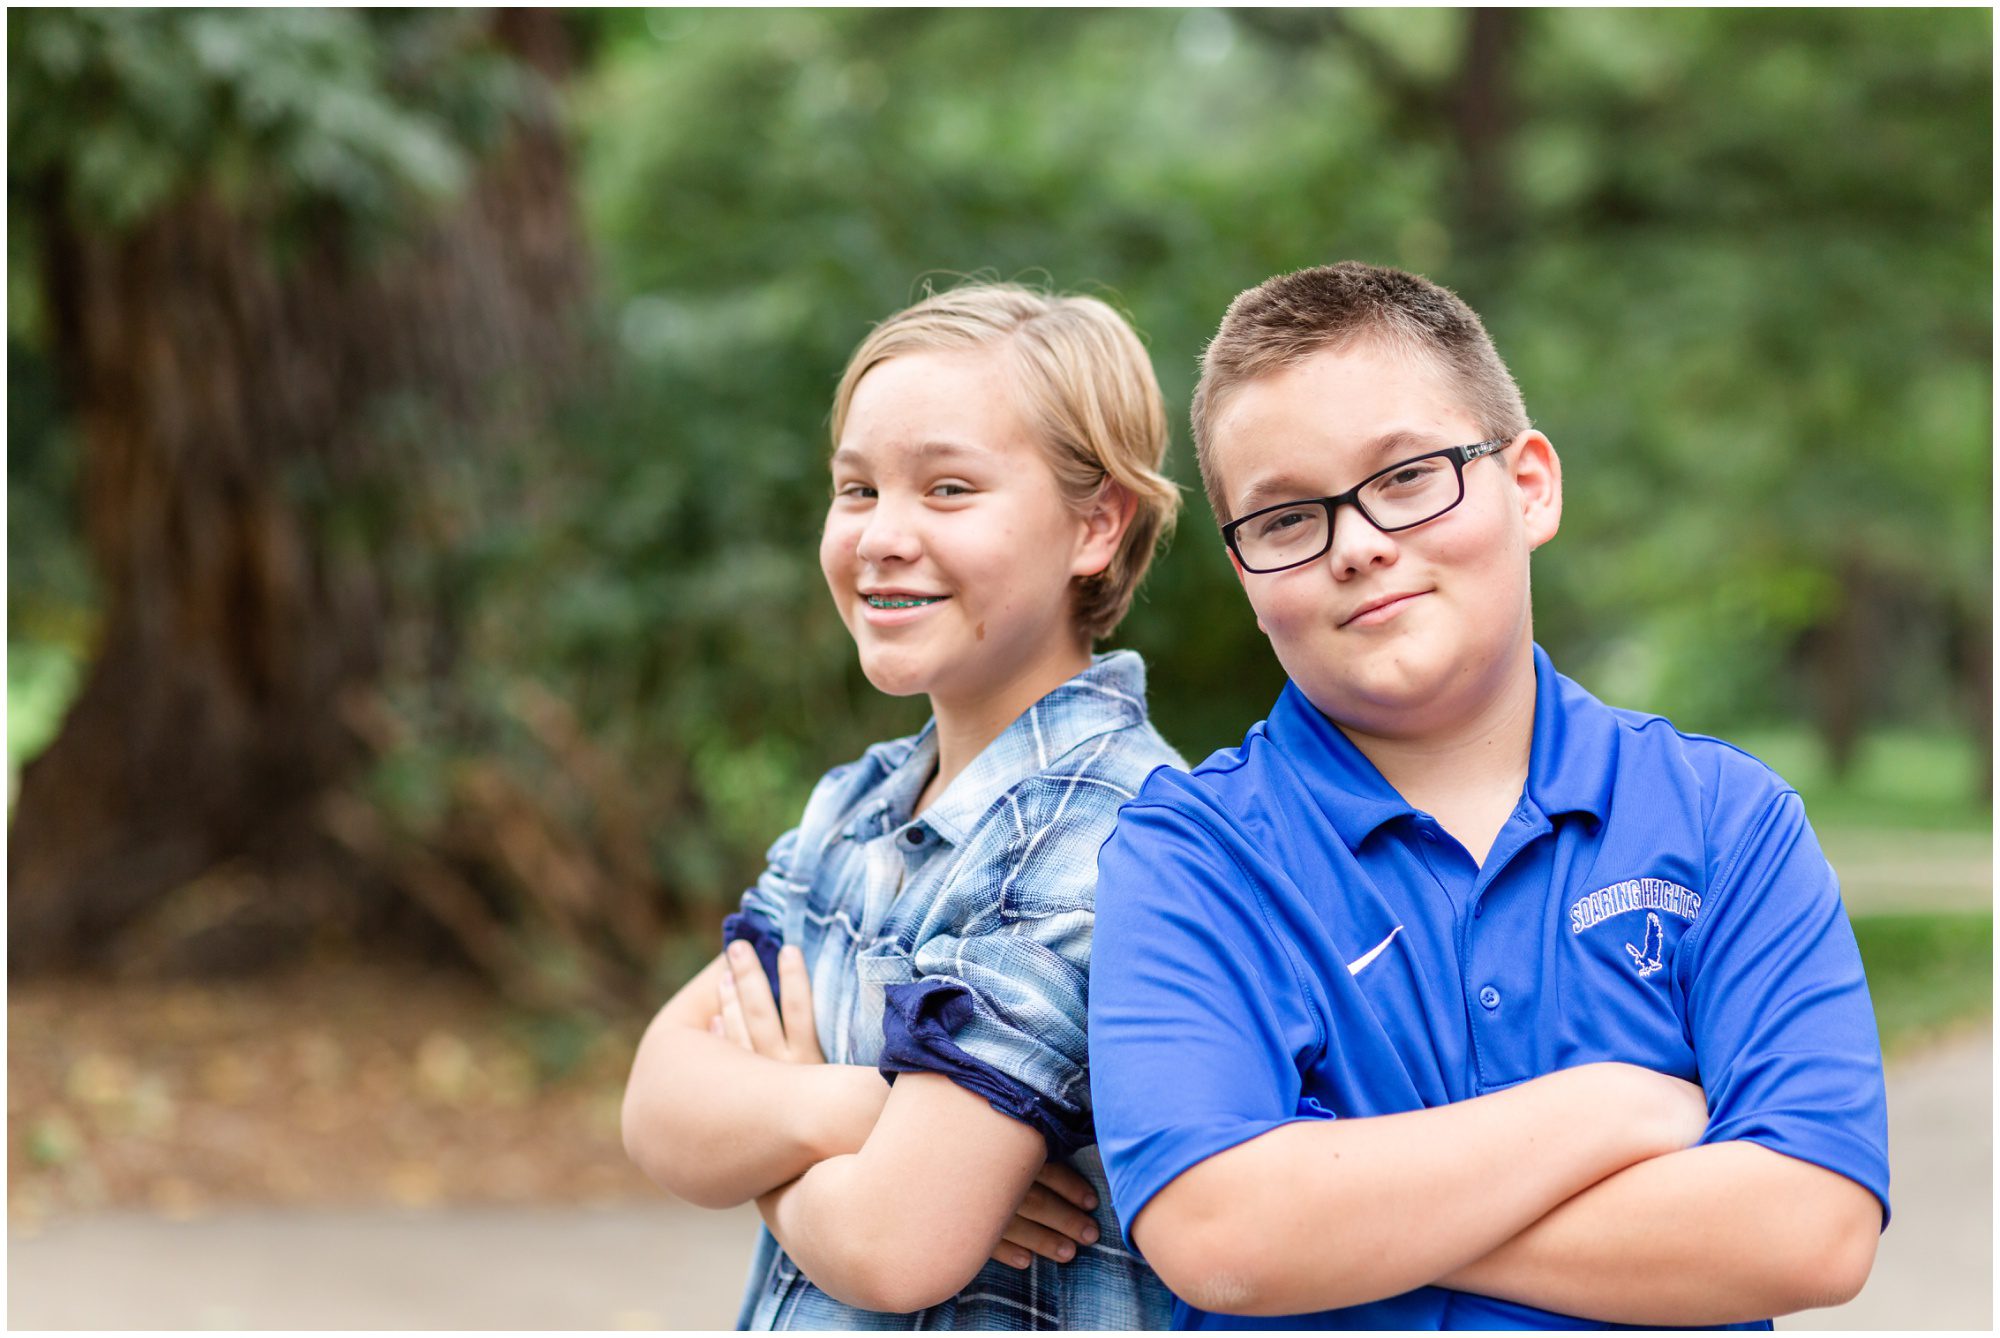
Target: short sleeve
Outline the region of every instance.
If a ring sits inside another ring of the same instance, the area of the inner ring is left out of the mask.
[[[792,869],[800,829],[794,828],[781,835],[767,851],[765,870],[742,897],[739,910],[725,917],[722,929],[723,947],[739,940],[748,941],[756,952],[769,980],[775,998],[780,991],[776,957],[782,945],[786,898],[793,888]]]
[[[1133,804],[1125,808],[1099,859],[1098,928],[1089,1023],[1092,1046],[1092,1087],[1099,1142],[1118,1217],[1127,1229],[1158,1191],[1200,1162],[1298,1118],[1302,1065],[1323,1043],[1316,1012],[1308,1006],[1302,969],[1271,923],[1261,890],[1221,837],[1203,821],[1165,805]]]
[[[1741,831],[1716,873],[1700,919],[1676,966],[1687,1003],[1687,1019],[1712,1117],[1703,1142],[1747,1140],[1845,1175],[1880,1199],[1886,1224],[1889,1212],[1886,1101],[1878,1034],[1857,944],[1840,899],[1837,880],[1820,849],[1797,793],[1786,791],[1769,802]]]

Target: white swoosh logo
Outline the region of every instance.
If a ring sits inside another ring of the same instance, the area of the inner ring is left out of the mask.
[[[1390,944],[1403,927],[1399,925],[1376,946],[1359,958],[1347,965],[1350,975],[1357,975],[1377,958]]]

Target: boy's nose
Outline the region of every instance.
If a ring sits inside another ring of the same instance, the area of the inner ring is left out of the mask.
[[[874,508],[862,530],[856,548],[857,556],[866,562],[912,561],[921,555],[921,546],[916,530],[900,507],[885,501]]]
[[[1333,527],[1326,559],[1331,565],[1336,578],[1341,578],[1393,561],[1397,550],[1394,537],[1376,528],[1352,503],[1336,508],[1331,519]]]

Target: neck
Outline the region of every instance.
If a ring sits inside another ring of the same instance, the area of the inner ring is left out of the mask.
[[[1088,646],[1067,642],[1053,647],[992,691],[948,699],[935,693],[931,699],[938,750],[938,770],[917,803],[918,813],[927,808],[995,738],[1045,695],[1088,667],[1092,663]]]
[[[1531,642],[1510,659],[1499,684],[1449,725],[1412,736],[1373,735],[1342,725],[1341,729],[1397,792],[1414,806],[1433,815],[1479,859],[1517,800],[1527,779],[1533,736],[1536,686]]]

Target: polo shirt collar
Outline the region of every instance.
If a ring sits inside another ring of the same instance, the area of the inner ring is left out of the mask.
[[[1536,683],[1536,700],[1527,792],[1546,816],[1585,812],[1602,821],[1607,811],[1615,760],[1615,720],[1610,710],[1572,681],[1557,673],[1545,651],[1537,643],[1533,649]],[[1324,794],[1321,808],[1350,849],[1355,849],[1385,823],[1417,812],[1340,729],[1325,717],[1293,682],[1286,683],[1266,727],[1283,754],[1298,757],[1317,794]]]
[[[1537,643],[1533,650],[1536,678],[1536,705],[1527,790],[1530,797],[1550,819],[1562,814],[1588,813],[1601,823],[1607,815],[1615,770],[1617,721],[1612,711],[1579,685],[1556,671],[1547,653]]]
[[[1295,683],[1288,681],[1271,713],[1266,730],[1281,755],[1297,760],[1323,813],[1350,849],[1356,849],[1379,827],[1400,816],[1413,815],[1417,812],[1386,780],[1345,734],[1317,709]]]
[[[954,846],[961,843],[1001,795],[1029,777],[1048,769],[1061,757],[1098,735],[1146,722],[1144,663],[1135,651],[1119,651],[1094,656],[1090,666],[1045,695],[1002,731],[921,816],[921,821]],[[919,737],[929,744],[929,760],[935,762],[934,720]],[[910,795],[902,812],[917,797]]]

